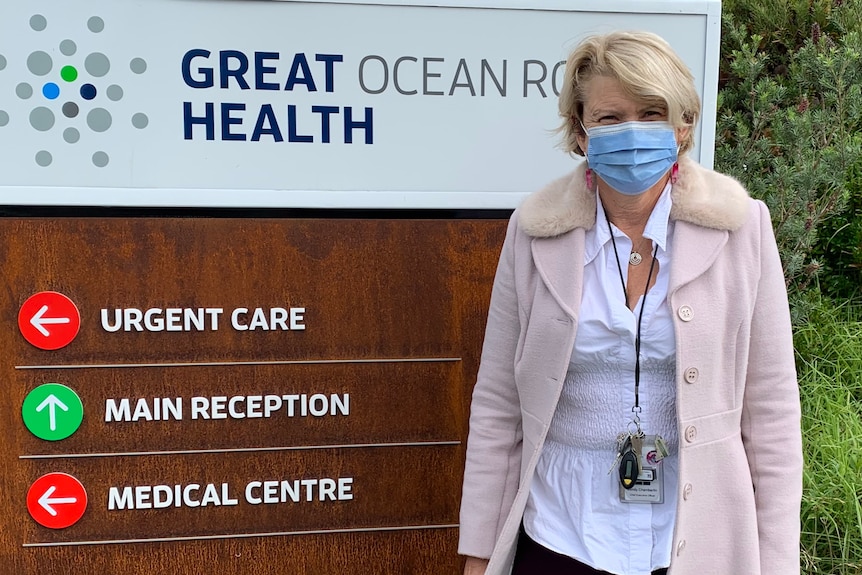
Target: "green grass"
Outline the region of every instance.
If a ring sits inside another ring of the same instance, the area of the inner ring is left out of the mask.
[[[805,464],[802,510],[802,553],[803,573],[811,574],[862,575],[862,309],[847,306],[837,309],[821,303],[805,325],[796,327],[795,339],[802,405]]]

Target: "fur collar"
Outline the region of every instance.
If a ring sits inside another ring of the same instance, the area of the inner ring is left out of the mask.
[[[708,228],[732,231],[741,227],[748,217],[748,194],[740,183],[733,178],[704,168],[687,157],[679,159],[679,178],[672,190],[672,200],[671,219],[685,221]],[[585,178],[586,162],[582,162],[572,173],[557,180],[526,198],[519,209],[519,226],[529,235],[535,237],[555,237],[577,228],[591,229],[595,225],[596,207],[596,194],[586,187]]]

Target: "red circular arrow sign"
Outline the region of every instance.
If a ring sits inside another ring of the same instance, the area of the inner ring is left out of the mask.
[[[19,329],[26,340],[36,347],[46,350],[56,350],[68,345],[77,336],[80,325],[80,315],[76,306],[67,296],[56,292],[47,291],[35,294],[26,300],[19,311],[18,321]]]
[[[42,526],[53,529],[62,529],[70,526],[77,522],[85,512],[87,504],[87,494],[82,484],[73,476],[63,473],[49,473],[36,480],[31,486],[27,495],[27,508],[32,518]]]

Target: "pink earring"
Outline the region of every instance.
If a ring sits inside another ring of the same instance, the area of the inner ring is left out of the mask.
[[[587,167],[585,174],[585,179],[586,185],[589,190],[593,190],[593,185],[592,170],[588,168]]]
[[[671,182],[672,184],[676,184],[679,178],[679,167],[678,163],[675,162],[672,167],[671,174]]]

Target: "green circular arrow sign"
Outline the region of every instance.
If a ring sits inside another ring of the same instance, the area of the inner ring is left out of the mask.
[[[79,427],[83,419],[83,405],[77,394],[70,388],[60,384],[48,383],[39,386],[29,393],[23,402],[22,414],[25,425],[31,433],[44,440],[53,441],[65,439],[74,433]]]

